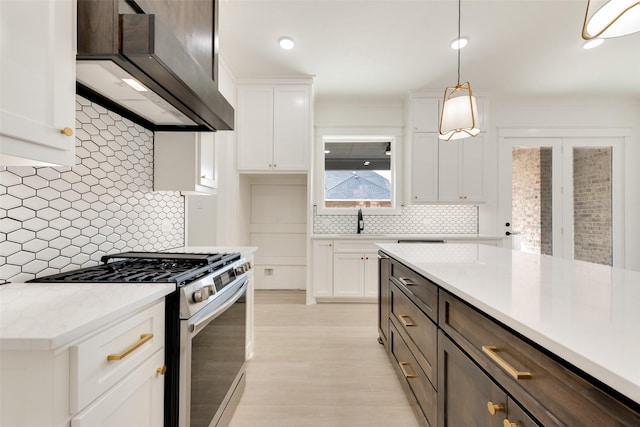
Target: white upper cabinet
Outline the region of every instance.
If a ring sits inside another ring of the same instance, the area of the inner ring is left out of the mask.
[[[484,196],[483,184],[484,168],[483,156],[484,146],[484,134],[459,140],[439,141],[439,175],[438,186],[439,202],[484,202]]]
[[[217,187],[217,169],[215,151],[215,133],[211,132],[156,132],[154,136],[154,191],[179,191],[189,194],[215,194]]]
[[[410,113],[412,130],[411,153],[411,203],[484,203],[484,142],[487,122],[487,100],[477,97],[478,109],[477,123],[481,133],[477,137],[446,141],[439,139],[439,113],[442,100],[438,98],[412,98],[410,104]]]
[[[75,93],[76,15],[76,2],[72,0],[44,0],[40,1],[0,1],[0,165],[28,165],[39,166],[50,165],[73,166],[75,161]]]
[[[435,98],[413,98],[411,101],[411,114],[412,132],[438,132],[439,128],[439,99]]]
[[[311,141],[311,85],[270,85],[253,84],[239,86],[238,91],[237,121],[238,171],[308,172],[308,160]]]

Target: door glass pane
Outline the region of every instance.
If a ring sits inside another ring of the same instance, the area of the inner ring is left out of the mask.
[[[612,265],[612,189],[611,184],[612,162],[612,147],[573,147],[573,162],[574,250],[574,259],[608,265]]]
[[[552,255],[553,245],[552,230],[552,147],[512,147],[512,229],[515,248],[525,252]]]

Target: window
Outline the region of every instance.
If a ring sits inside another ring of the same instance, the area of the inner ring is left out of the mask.
[[[321,210],[332,210],[331,213],[350,212],[359,208],[367,209],[371,213],[377,210],[383,210],[387,213],[396,207],[395,199],[394,158],[395,138],[387,136],[351,137],[325,137],[323,139],[323,153],[322,188],[319,195],[322,200],[318,204]]]

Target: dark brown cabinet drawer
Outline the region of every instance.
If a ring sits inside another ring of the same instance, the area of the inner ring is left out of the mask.
[[[414,407],[416,403],[419,412],[426,420],[429,425],[435,427],[437,420],[437,393],[407,346],[401,335],[393,322],[390,323],[390,337],[389,341],[390,351],[390,355],[397,373],[403,379],[415,398]]]
[[[426,314],[435,322],[437,322],[438,316],[438,286],[426,279],[397,261],[392,259],[391,266],[391,279],[394,284],[405,290],[410,299]]]
[[[406,341],[412,353],[432,384],[437,385],[437,326],[393,283],[391,286],[391,317],[398,329],[402,331]]]
[[[438,402],[440,427],[502,427],[513,423],[520,427],[533,427],[538,426],[522,409],[516,402],[509,398],[507,394],[501,389],[449,339],[441,333],[439,337],[439,361],[441,368],[439,372],[439,385]]]
[[[575,368],[568,367],[546,354],[520,336],[445,291],[441,289],[439,297],[439,325],[463,350],[516,400],[546,426],[560,425],[575,426],[640,426],[640,414],[613,397],[597,386],[576,373]],[[438,388],[442,393],[442,384]]]

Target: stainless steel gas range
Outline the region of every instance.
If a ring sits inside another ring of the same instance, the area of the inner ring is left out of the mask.
[[[203,427],[227,425],[244,389],[245,379],[247,271],[252,267],[239,253],[221,253],[215,254],[126,252],[118,254],[104,256],[100,265],[34,279],[38,283],[51,282],[176,283],[176,291],[166,296],[165,327],[165,362],[167,369],[165,374],[164,427]]]

